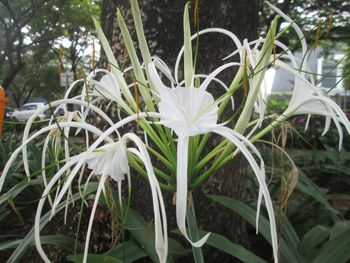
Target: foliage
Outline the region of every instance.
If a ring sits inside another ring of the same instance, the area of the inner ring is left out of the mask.
[[[288,1],[277,1],[275,0],[270,2],[281,8],[281,10],[293,18],[304,30],[311,46],[316,38],[317,29],[319,22],[321,27],[321,34],[319,37],[320,40],[337,40],[337,42],[342,42],[349,43],[350,38],[349,31],[348,17],[349,15],[348,11],[350,7],[349,3],[341,0],[337,0],[326,2],[319,0],[314,0],[302,1],[298,0],[294,1],[286,0]],[[268,21],[271,21],[273,17],[273,13],[269,9],[264,6],[261,18],[265,23],[265,25],[268,25]],[[292,41],[296,44],[299,40],[294,39],[293,34],[288,34],[288,38],[284,39],[287,41]]]
[[[250,187],[255,190],[256,210],[242,203],[223,197],[211,196],[211,198],[238,212],[251,224],[255,222],[257,228],[272,247],[274,261],[278,262],[278,237],[281,242],[281,253],[283,260],[294,262],[309,258],[308,254],[298,250],[303,246],[315,248],[307,242],[301,243],[296,231],[284,215],[287,204],[295,187],[309,198],[321,203],[331,212],[331,220],[338,221],[338,211],[330,206],[327,197],[306,177],[301,174],[297,186],[297,169],[293,163],[290,176],[280,176],[282,184],[280,190],[275,182],[268,188],[265,174],[269,169],[255,145],[264,135],[294,116],[304,114],[322,115],[326,119],[325,132],[332,120],[336,125],[339,136],[339,147],[342,146],[342,124],[350,134],[350,122],[340,108],[325,94],[318,89],[313,74],[308,73],[307,59],[299,61],[279,39],[284,34],[276,32],[279,16],[274,19],[265,38],[241,43],[233,33],[222,29],[203,30],[191,35],[189,15],[189,3],[185,6],[183,19],[184,45],[178,56],[173,77],[169,68],[161,58],[151,56],[143,29],[137,1],[133,0],[131,6],[138,43],[137,50],[120,10],[116,15],[131,63],[131,68],[122,71],[98,22],[94,21],[102,46],[110,64],[110,70],[93,69],[71,85],[61,100],[57,100],[38,110],[28,121],[24,129],[22,143],[11,155],[4,168],[0,181],[0,190],[15,191],[7,188],[8,177],[19,156],[23,157],[23,172],[29,179],[38,178],[42,181],[44,190],[39,198],[33,228],[20,242],[9,260],[18,260],[34,240],[38,253],[46,263],[50,260],[42,245],[41,233],[48,220],[64,207],[66,217],[69,204],[78,199],[82,199],[77,228],[79,233],[88,197],[92,199],[83,252],[74,250],[73,260],[86,262],[90,260],[111,260],[110,252],[100,255],[89,254],[89,243],[101,196],[113,219],[121,225],[122,242],[136,242],[137,259],[147,255],[152,261],[164,263],[188,252],[168,235],[168,224],[163,195],[165,191],[175,195],[176,221],[179,231],[192,247],[192,251],[196,262],[205,262],[200,248],[210,239],[210,233],[199,232],[191,190],[202,185],[224,165],[240,153],[246,158],[256,179],[250,181]],[[207,33],[219,33],[229,37],[237,47],[228,58],[236,54],[241,62],[226,62],[208,74],[200,74],[193,58],[200,55],[192,51],[192,41]],[[270,123],[264,123],[266,111],[265,98],[261,90],[266,71],[275,65],[285,68],[295,76],[295,87],[287,108]],[[149,182],[154,218],[154,223],[148,223],[130,208],[132,189],[131,178],[136,172]],[[341,245],[336,251],[340,260],[347,260],[348,254],[344,248],[350,238],[341,234],[332,239],[321,239],[326,242],[317,252],[325,255],[336,246]],[[219,236],[213,235],[210,244],[215,247],[215,242],[223,244],[221,249],[243,259],[256,260],[257,256]],[[233,117],[218,123],[233,94],[242,89],[246,97],[237,111],[232,112]],[[37,115],[49,109],[65,111],[65,115],[57,118],[53,115],[49,122],[39,130],[32,132],[32,125]],[[294,29],[299,36],[303,57],[307,58],[309,50],[299,27],[281,11],[268,3],[270,7]],[[119,107],[119,121],[115,122],[100,108],[98,102],[104,100]],[[219,80],[220,73],[231,67],[237,67],[237,72],[228,85]],[[135,133],[126,131],[122,128],[132,122],[137,123],[137,127],[145,135],[143,140]],[[206,89],[215,82],[223,88],[222,96],[215,97]],[[96,123],[87,121],[89,117],[96,115],[108,125],[103,131]],[[84,144],[71,139],[71,134],[79,134]],[[273,201],[277,199],[279,205],[275,216]],[[217,135],[217,143],[209,144],[213,134]],[[109,184],[113,180],[118,192],[111,190]],[[39,147],[31,150],[31,142],[37,142]],[[57,245],[65,244],[71,241],[68,237]],[[259,212],[264,201],[266,212]],[[258,117],[252,116],[256,104]],[[113,257],[112,261],[119,262],[122,257]],[[82,89],[78,96],[74,92],[76,88]],[[281,53],[276,53],[276,45],[281,49]],[[182,56],[184,65],[180,71]],[[236,123],[232,129],[232,118]],[[124,250],[117,245],[114,249]],[[140,52],[142,61],[137,57]]]
[[[308,231],[300,238],[297,234],[295,230],[286,217],[285,216],[281,231],[280,242],[280,254],[282,262],[334,262],[346,263],[350,258],[350,253],[348,249],[350,242],[350,221],[339,221],[329,227],[322,225],[316,225]],[[255,223],[255,209],[244,203],[224,196],[209,196],[209,197],[243,217],[248,222],[253,226]],[[260,227],[259,230],[268,243],[272,242],[267,232],[268,226],[267,220],[262,216],[259,222]]]
[[[280,114],[286,110],[288,106],[288,104],[290,97],[289,95],[272,95],[268,97],[267,102],[267,108],[266,110],[268,115],[271,114]]]
[[[97,15],[99,10],[98,1],[59,1],[55,0],[19,1],[9,1],[5,0],[0,2],[2,22],[0,26],[2,35],[0,39],[1,60],[0,69],[0,78],[2,85],[7,89],[10,96],[10,101],[18,107],[24,103],[32,96],[43,96],[49,100],[58,98],[55,94],[59,89],[59,67],[64,67],[64,69],[73,71],[76,77],[79,65],[87,62],[81,60],[87,47],[91,45],[93,37],[91,33],[93,26],[90,15]],[[61,65],[59,66],[59,50],[61,45],[65,46]],[[63,96],[61,91],[59,96]]]

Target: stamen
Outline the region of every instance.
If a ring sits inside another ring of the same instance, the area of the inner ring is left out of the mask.
[[[248,88],[247,73],[247,52],[245,49],[244,56],[243,73],[243,87],[244,97],[247,97],[248,92]]]
[[[313,44],[313,49],[315,50],[318,44],[320,38],[321,32],[321,27],[322,21],[320,20],[317,25],[317,29]]]
[[[194,26],[196,29],[198,22],[198,0],[195,0],[194,11]]]
[[[328,37],[328,35],[331,31],[333,27],[333,15],[331,14],[328,20],[328,24],[326,37],[327,35]]]
[[[136,103],[136,107],[137,119],[137,125],[139,125],[139,95],[137,82],[134,79],[133,85],[134,83],[134,91]]]
[[[92,68],[95,76],[95,48],[94,39],[92,42]]]
[[[87,83],[87,77],[84,69],[82,66],[81,71],[83,76],[84,84],[85,91],[86,93],[85,98],[88,104],[89,104],[90,99],[89,98],[89,93]]]

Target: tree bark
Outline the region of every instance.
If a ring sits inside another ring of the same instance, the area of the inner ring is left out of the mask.
[[[222,234],[231,240],[250,248],[246,227],[245,223],[237,216],[221,207],[207,198],[205,194],[219,194],[229,196],[235,199],[244,200],[246,192],[245,165],[243,158],[236,158],[233,162],[229,163],[209,179],[200,189],[196,189],[194,193],[194,200],[200,229],[207,230]],[[177,54],[183,43],[183,31],[182,27],[183,9],[186,1],[148,0],[139,2],[143,17],[145,34],[148,42],[151,54],[158,56],[164,60],[170,68],[174,67]],[[236,0],[218,1],[209,1],[199,0],[199,21],[200,29],[212,27],[219,27],[227,29],[237,35],[240,40],[247,39],[252,40],[257,37],[259,0],[250,0],[242,1]],[[130,28],[133,39],[136,39],[133,29],[132,17],[129,5],[122,1],[104,0],[101,15],[101,24],[117,58],[123,64],[127,63],[124,48],[121,44],[121,37],[117,24],[115,14],[117,4],[121,9],[127,24]],[[200,38],[198,64],[197,71],[208,74],[223,63],[221,59],[235,50],[234,44],[226,37],[216,34],[209,34]],[[133,178],[133,206],[148,219],[153,218],[153,211],[151,205],[151,199],[148,182]],[[231,256],[205,246],[204,251],[206,262],[235,262]],[[173,197],[171,193],[165,193],[168,221],[170,230],[176,228],[175,209],[171,201]],[[229,83],[233,78],[235,70],[227,70],[219,77]],[[212,137],[210,149],[219,143],[220,138]],[[240,105],[241,97],[239,93],[235,98],[235,104]],[[217,97],[221,94],[217,90],[211,90]],[[184,262],[192,262],[191,257],[186,257]],[[226,120],[229,113],[225,113],[222,119]],[[193,18],[193,0],[190,13]],[[193,33],[197,31],[192,29]]]
[[[8,72],[2,83],[2,87],[6,89],[5,90],[8,88],[18,73],[24,68],[25,64],[25,62],[23,61],[18,64],[12,67],[11,66],[11,71]]]

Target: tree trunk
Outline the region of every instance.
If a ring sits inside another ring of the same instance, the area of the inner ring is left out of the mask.
[[[6,75],[1,85],[5,90],[7,89],[15,78],[18,73],[24,68],[25,64],[25,62],[23,61],[18,64],[13,66],[10,70]]]
[[[245,223],[237,216],[221,207],[207,198],[205,194],[219,194],[229,196],[235,199],[244,200],[246,191],[245,162],[242,158],[237,158],[211,177],[202,187],[194,192],[194,200],[200,229],[207,230],[222,234],[231,240],[250,248]],[[182,14],[186,1],[149,0],[140,2],[140,7],[143,17],[145,33],[152,55],[158,56],[164,60],[170,68],[174,67],[177,54],[183,43]],[[255,0],[206,1],[199,0],[199,21],[200,29],[212,27],[219,27],[227,29],[237,35],[240,40],[246,39],[251,40],[257,38],[259,1]],[[102,26],[107,37],[118,60],[126,63],[124,48],[120,43],[121,37],[117,25],[115,14],[117,4],[121,9],[127,24],[131,30],[132,37],[135,41],[130,6],[123,1],[104,0],[101,14]],[[221,59],[235,50],[234,44],[226,37],[216,34],[209,34],[200,38],[198,64],[197,71],[208,74],[223,63]],[[149,219],[153,218],[153,211],[151,205],[151,198],[149,188],[148,182],[133,178],[133,193],[134,207],[143,213]],[[232,257],[205,246],[204,251],[206,262],[234,262]],[[165,193],[168,221],[170,230],[176,228],[175,209],[171,202],[173,194]],[[229,83],[232,80],[235,72],[227,70],[219,77]],[[211,141],[213,147],[218,144],[220,138],[213,137]],[[240,93],[235,98],[236,109],[240,103]],[[193,0],[190,13],[193,19]],[[191,262],[190,257],[186,257],[184,262]],[[215,91],[216,97],[220,95],[220,91]],[[226,120],[228,115],[224,114],[222,120]],[[192,29],[193,33],[197,31]]]

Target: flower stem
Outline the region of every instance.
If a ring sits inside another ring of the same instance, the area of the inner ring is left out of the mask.
[[[190,193],[189,191],[189,197],[187,209],[187,220],[189,231],[189,236],[191,240],[198,240],[200,239],[198,231],[197,223],[196,218],[194,204],[191,191]],[[196,263],[204,263],[204,260],[201,247],[197,248],[192,246],[192,250],[195,262]]]
[[[261,138],[277,126],[279,125],[289,117],[289,115],[287,114],[282,114],[275,120],[270,124],[258,133],[251,138],[250,141],[254,143],[255,142]]]

